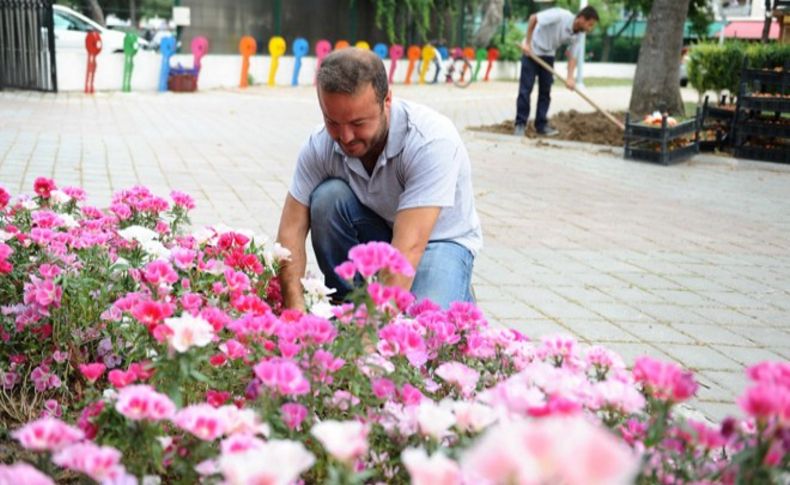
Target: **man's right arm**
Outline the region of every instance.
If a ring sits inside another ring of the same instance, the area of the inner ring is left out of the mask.
[[[278,232],[277,241],[291,252],[291,258],[281,266],[279,274],[285,308],[305,309],[303,290],[300,279],[304,276],[306,268],[306,255],[305,242],[310,223],[310,217],[309,208],[299,202],[289,193],[286,198],[281,217]]]
[[[532,39],[537,23],[538,19],[536,14],[532,14],[529,18],[528,25],[527,34],[524,41],[521,46],[523,51],[525,55],[530,55],[532,48]]]

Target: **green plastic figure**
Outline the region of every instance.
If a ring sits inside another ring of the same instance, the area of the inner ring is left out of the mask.
[[[124,38],[124,56],[125,54],[123,80],[122,92],[131,92],[131,81],[134,64],[133,63],[133,58],[136,54],[138,50],[138,44],[137,46],[138,36],[133,33],[127,33]]]
[[[482,61],[487,59],[488,55],[487,50],[480,48],[475,51],[476,64],[475,66],[472,80],[476,82],[478,79],[478,75],[481,68]]]

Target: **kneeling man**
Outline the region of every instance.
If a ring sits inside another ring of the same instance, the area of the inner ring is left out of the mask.
[[[426,107],[393,98],[383,63],[372,51],[347,48],[332,53],[323,60],[317,76],[317,95],[325,123],[310,136],[299,155],[295,172],[280,220],[278,241],[292,253],[291,260],[283,266],[280,275],[285,305],[290,308],[304,308],[300,279],[306,270],[305,242],[309,230],[317,261],[328,287],[337,289],[336,297],[343,298],[351,288],[333,269],[347,259],[348,251],[355,245],[372,241],[387,241],[405,255],[417,272],[413,278],[392,274],[385,283],[411,290],[418,300],[428,298],[445,308],[453,301],[473,301],[470,286],[474,258],[482,243],[480,223],[475,209],[469,157],[456,129],[449,119]]]

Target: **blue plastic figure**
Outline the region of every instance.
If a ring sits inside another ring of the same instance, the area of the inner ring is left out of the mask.
[[[162,92],[167,91],[168,87],[167,86],[170,68],[170,59],[176,51],[176,40],[174,36],[163,37],[160,43],[160,52],[162,56],[162,61],[159,84],[159,91]]]
[[[292,51],[294,55],[295,59],[294,69],[292,79],[292,86],[297,86],[300,69],[301,69],[302,59],[309,51],[309,44],[307,40],[301,37],[294,40],[292,47]]]

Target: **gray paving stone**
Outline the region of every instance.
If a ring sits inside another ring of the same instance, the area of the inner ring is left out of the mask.
[[[693,370],[700,370],[704,369],[717,370],[737,370],[742,368],[742,364],[709,347],[696,345],[672,344],[663,344],[660,348],[676,361]]]

